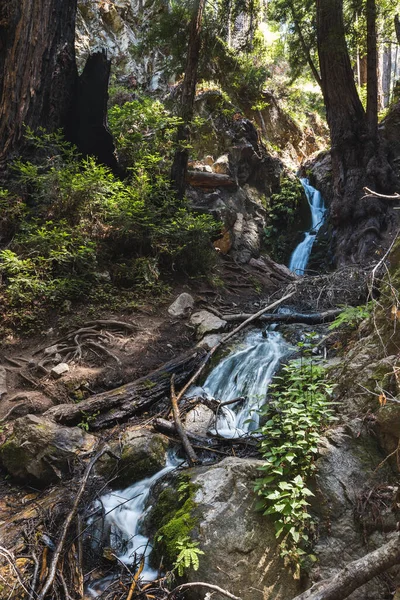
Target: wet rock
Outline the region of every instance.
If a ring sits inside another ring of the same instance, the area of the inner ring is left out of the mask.
[[[188,412],[186,416],[185,423],[185,428],[188,432],[202,437],[206,437],[208,430],[212,423],[214,419],[214,414],[212,410],[203,404],[200,403],[193,409]]]
[[[118,443],[111,443],[110,447],[112,451],[116,456],[120,456],[119,460],[109,455],[104,455],[98,463],[96,467],[97,472],[107,479],[115,478],[112,483],[112,487],[126,487],[140,480],[151,476],[165,466],[166,454],[169,442],[167,438],[160,434],[156,434],[144,428],[140,429],[126,429]]]
[[[80,453],[92,451],[96,438],[77,427],[63,427],[41,417],[33,415],[28,415],[17,419],[14,423],[13,434],[0,448],[0,460],[7,471],[16,478],[25,482],[29,481],[38,486],[42,487],[58,481],[65,475],[71,472],[74,461]]]
[[[199,519],[197,540],[205,554],[200,557],[200,566],[197,572],[189,571],[189,581],[205,581],[218,585],[245,600],[287,600],[296,596],[300,589],[299,583],[294,580],[290,572],[284,566],[279,556],[273,523],[255,509],[254,481],[258,474],[257,467],[263,465],[262,460],[227,458],[220,463],[209,467],[194,468],[191,472],[191,481],[200,487],[195,494],[196,512]],[[202,590],[190,592],[190,598],[203,598]]]
[[[227,322],[221,319],[215,315],[205,310],[202,310],[193,314],[190,319],[190,324],[196,328],[197,337],[201,338],[207,334],[220,331],[225,329]]]
[[[181,318],[179,317],[185,317],[189,315],[193,308],[195,303],[194,298],[190,294],[186,293],[181,293],[176,299],[168,308],[168,313],[173,317]]]
[[[69,367],[67,363],[59,363],[54,367],[50,370],[51,375],[54,379],[58,379],[70,371]]]

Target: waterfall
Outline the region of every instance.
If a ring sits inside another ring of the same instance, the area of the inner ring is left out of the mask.
[[[213,433],[229,438],[239,437],[248,434],[258,427],[259,421],[258,411],[265,401],[268,387],[281,359],[290,352],[290,346],[278,332],[271,330],[264,332],[254,330],[249,332],[211,372],[202,387],[193,387],[189,392],[188,396],[204,395],[226,401],[245,396],[245,401],[232,407],[222,407],[213,427]],[[124,490],[108,493],[95,503],[94,510],[102,510],[104,522],[96,534],[96,518],[92,516],[92,528],[91,535],[95,545],[101,546],[103,527],[109,536],[109,544],[120,561],[128,565],[139,562],[144,556],[145,564],[141,577],[145,580],[154,580],[158,574],[149,565],[149,557],[152,547],[150,541],[141,531],[142,520],[149,508],[145,508],[151,491],[156,482],[177,466],[176,457],[169,456],[165,467],[151,477],[138,482]],[[115,577],[109,576],[90,584],[87,590],[91,597],[98,597]]]
[[[304,235],[304,239],[299,243],[292,254],[289,265],[289,269],[299,275],[304,275],[316,236],[324,221],[326,209],[324,203],[321,193],[309,184],[308,179],[302,178],[300,180],[304,188],[310,209],[312,222],[311,227]]]

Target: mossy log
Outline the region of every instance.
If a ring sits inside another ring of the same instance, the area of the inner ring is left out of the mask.
[[[134,415],[147,410],[160,400],[164,398],[169,398],[170,393],[171,377],[175,374],[175,384],[178,388],[184,385],[205,358],[207,351],[202,348],[196,348],[170,361],[148,375],[118,388],[95,395],[77,404],[61,404],[48,410],[43,416],[62,424],[71,425],[76,425],[85,418],[90,425],[90,429],[96,430],[108,427],[127,420]]]

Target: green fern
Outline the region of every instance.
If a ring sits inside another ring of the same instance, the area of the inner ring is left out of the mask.
[[[205,553],[198,548],[198,542],[193,541],[189,536],[187,536],[176,542],[176,547],[179,552],[174,567],[177,569],[179,577],[183,575],[185,570],[191,567],[193,570],[197,571],[199,567],[199,555],[203,555]]]

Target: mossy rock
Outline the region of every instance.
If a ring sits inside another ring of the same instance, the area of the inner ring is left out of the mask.
[[[400,404],[394,404],[389,401],[386,405],[381,407],[378,411],[376,415],[377,422],[380,428],[383,432],[391,435],[398,439],[400,436]]]
[[[7,471],[14,477],[25,482],[30,482],[37,486],[42,487],[57,482],[65,475],[71,472],[74,461],[80,453],[91,451],[95,444],[96,438],[77,427],[63,427],[41,417],[33,415],[28,415],[15,420],[12,436],[0,447],[0,460]]]
[[[153,475],[165,466],[166,457],[166,453],[169,443],[167,438],[160,434],[155,434],[145,428],[125,431],[122,438],[118,444],[111,444],[111,448],[115,455],[121,455],[119,460],[109,455],[104,455],[97,465],[96,469],[98,473],[107,479],[113,478],[112,486],[121,488],[130,486],[136,482],[149,477]]]
[[[172,569],[179,553],[177,543],[182,540],[193,537],[199,521],[195,496],[199,486],[192,483],[188,474],[169,479],[168,486],[161,490],[154,501],[145,524],[146,531],[154,539],[154,543],[150,561],[154,567],[158,567],[162,559],[166,570]]]

